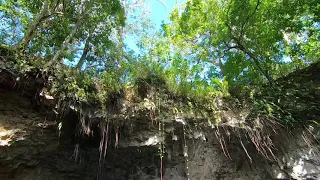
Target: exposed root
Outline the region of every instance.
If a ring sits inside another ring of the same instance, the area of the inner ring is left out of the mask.
[[[189,172],[189,161],[188,148],[187,144],[186,135],[185,125],[183,125],[183,129],[184,145],[184,154],[186,166],[186,172],[188,180],[189,180],[190,173]]]
[[[109,121],[107,121],[107,125],[105,121],[100,121],[100,125],[99,123],[100,129],[101,138],[99,148],[100,155],[99,158],[99,165],[97,175],[97,179],[99,179],[99,175],[100,175],[102,169],[103,161],[105,158],[107,151],[108,145],[108,141],[109,135],[108,137],[109,129]]]
[[[225,156],[231,160],[232,160],[232,159],[227,148],[226,144],[224,140],[223,135],[220,134],[219,129],[218,127],[216,131],[215,129],[215,134],[217,138],[218,139],[223,152]]]
[[[115,130],[115,148],[118,148],[119,140],[119,126],[117,122]]]
[[[81,162],[81,157],[79,151],[80,147],[79,149],[79,144],[76,144],[75,147],[74,151],[68,162],[68,165],[72,158],[73,159],[74,159],[75,162],[79,161],[80,164]]]
[[[240,138],[240,142],[242,146],[242,147],[244,150],[246,154],[250,161],[250,163],[252,163],[252,159],[249,154],[243,143],[241,139]]]
[[[220,128],[224,128],[224,133],[228,136],[230,141],[232,135],[235,135],[237,137],[240,144],[246,155],[250,161],[251,164],[253,160],[247,148],[243,138],[250,140],[259,154],[263,156],[266,159],[271,160],[277,160],[277,158],[273,151],[277,150],[271,138],[271,134],[276,134],[283,125],[279,126],[276,121],[268,120],[263,120],[259,119],[260,127],[252,127],[248,125],[244,124],[237,126],[228,126],[228,123],[218,126],[214,132],[216,137],[218,140],[222,150],[224,154],[228,159],[232,160],[227,147],[227,142],[225,141],[224,134],[220,133]]]

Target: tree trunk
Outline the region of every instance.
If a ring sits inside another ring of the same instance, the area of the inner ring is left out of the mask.
[[[60,49],[56,52],[54,56],[45,66],[45,68],[46,68],[52,65],[57,62],[58,58],[60,57],[62,53],[67,47],[70,42],[78,30],[82,21],[85,17],[87,12],[87,5],[88,1],[85,0],[83,3],[82,8],[83,8],[80,14],[74,27],[73,28],[72,32],[66,37]]]
[[[82,70],[81,69],[84,63],[86,58],[89,51],[89,47],[90,43],[89,42],[89,37],[86,41],[84,49],[81,57],[76,67],[78,70]]]
[[[50,60],[46,65],[46,67],[48,67],[52,65],[56,62],[57,62],[58,58],[60,57],[62,53],[66,48],[77,31],[81,23],[82,18],[80,16],[79,19],[78,19],[76,24],[75,25],[75,26],[72,31],[65,39],[61,47],[55,54],[53,58],[53,59]]]
[[[120,43],[119,41],[120,54],[119,52],[118,56],[117,60],[118,58],[118,68],[121,69],[122,65],[122,63],[123,51],[124,53],[123,48],[123,27],[120,27],[119,39]]]
[[[25,35],[21,41],[15,46],[19,48],[24,48],[29,44],[33,37],[37,28],[38,28],[43,20],[45,20],[44,16],[45,17],[46,17],[48,12],[49,4],[49,0],[45,0],[45,1],[41,9],[41,10],[34,21],[31,24],[28,28],[28,29]]]

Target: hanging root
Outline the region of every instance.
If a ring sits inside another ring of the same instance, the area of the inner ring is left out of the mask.
[[[218,127],[215,131],[215,134],[219,142],[223,152],[225,156],[231,160],[232,160],[232,159],[226,145],[223,135],[220,134],[219,129]]]
[[[160,120],[159,123],[158,129],[159,133],[159,137],[161,137],[160,145],[159,148],[160,164],[160,179],[163,180],[163,159],[165,150],[164,143],[164,124],[163,120]],[[158,112],[160,115],[161,111],[160,109],[161,105],[161,102],[159,97],[158,102]],[[154,118],[155,120],[155,115]],[[153,124],[153,121],[152,122]]]
[[[119,140],[119,125],[117,121],[115,131],[115,148],[118,148]]]
[[[81,160],[79,152],[79,144],[76,144],[75,147],[74,152],[71,158],[75,158],[74,159],[76,163],[79,159],[79,162],[81,162]]]
[[[240,140],[239,140],[242,146],[242,147],[244,150],[246,154],[250,161],[250,163],[252,163],[252,159],[249,154],[242,141],[240,137]]]
[[[80,110],[80,132],[79,134],[83,136],[85,135],[89,136],[92,135],[93,131],[91,129],[91,123],[92,125],[90,118],[87,122],[85,119],[85,115],[82,112],[82,110]]]
[[[101,138],[99,148],[99,154],[100,152],[99,159],[99,165],[97,175],[97,179],[99,179],[99,175],[100,175],[102,168],[104,158],[105,159],[107,151],[108,145],[108,141],[109,135],[108,137],[109,129],[109,121],[107,121],[107,125],[105,121],[101,121],[99,125],[100,127]]]
[[[277,150],[271,138],[272,134],[276,134],[279,132],[279,128],[282,128],[283,126],[279,126],[277,122],[269,119],[264,121],[260,119],[261,126],[258,128],[254,128],[248,125],[229,127],[227,126],[219,126],[213,131],[219,143],[224,154],[228,159],[232,160],[229,152],[227,147],[227,143],[224,134],[226,134],[229,138],[229,142],[231,137],[229,136],[232,134],[237,136],[238,141],[245,153],[251,164],[253,160],[250,154],[250,152],[246,146],[245,139],[249,139],[252,143],[259,154],[263,156],[265,159],[272,160],[278,160],[274,153],[274,150]],[[224,129],[224,133],[220,132],[221,127]],[[308,140],[306,140],[307,145],[312,143],[308,143]]]
[[[190,173],[189,172],[189,161],[188,148],[187,144],[186,135],[185,125],[183,125],[183,129],[184,143],[184,154],[186,166],[186,172],[188,180],[189,180]]]
[[[272,141],[271,136],[271,134],[277,134],[277,130],[280,130],[278,129],[284,126],[273,120],[267,119],[269,120],[261,120],[260,118],[261,127],[258,129],[253,128],[248,126],[243,130],[245,130],[245,134],[249,136],[248,137],[255,147],[258,153],[264,157],[265,159],[272,160],[277,160],[277,158],[274,153],[273,151],[277,149],[276,148]],[[241,139],[240,138],[240,142],[248,157],[248,154],[243,143]]]

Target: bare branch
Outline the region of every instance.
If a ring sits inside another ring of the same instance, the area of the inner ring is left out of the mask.
[[[141,0],[138,0],[129,5],[128,3],[127,5],[125,0],[121,1],[123,2],[123,5],[127,12],[128,11],[129,11],[135,7],[137,7],[139,2],[141,2]]]
[[[166,4],[161,0],[156,0],[159,2],[166,8],[168,8]]]

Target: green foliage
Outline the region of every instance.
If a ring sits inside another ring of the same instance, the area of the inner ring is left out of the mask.
[[[302,67],[307,63],[316,61],[318,52],[313,47],[319,48],[319,34],[318,17],[319,7],[315,1],[265,1],[255,0],[241,1],[227,0],[223,1],[209,0],[202,1],[196,0],[188,1],[182,13],[176,9],[172,12],[170,17],[173,22],[164,26],[165,35],[178,51],[182,52],[183,56],[194,61],[210,62],[206,66],[217,70],[219,74],[215,74],[215,70],[207,72],[207,76],[214,76],[221,78],[225,76],[227,81],[231,84],[239,83],[244,84],[256,84],[277,78],[292,71],[292,69]],[[290,58],[290,62],[284,62],[285,57]],[[188,65],[193,66],[193,62]]]
[[[170,15],[171,23],[163,24],[161,32],[155,32],[148,18],[142,18],[147,9],[138,10],[134,8],[135,1],[131,1],[127,4],[122,4],[117,0],[95,0],[73,1],[45,0],[20,1],[6,0],[1,2],[0,15],[3,25],[0,29],[0,42],[11,48],[14,55],[15,63],[6,62],[1,64],[6,68],[14,68],[24,73],[37,70],[51,72],[55,78],[51,91],[55,94],[84,103],[106,105],[110,96],[121,93],[127,86],[133,86],[137,89],[142,86],[164,89],[163,93],[188,100],[194,108],[194,103],[203,103],[201,108],[217,113],[216,99],[230,97],[230,90],[238,88],[241,95],[249,93],[256,113],[272,119],[282,119],[283,122],[294,123],[292,116],[273,100],[263,100],[255,98],[256,92],[251,91],[268,82],[272,85],[275,80],[297,69],[305,67],[309,64],[318,60],[320,46],[319,42],[320,34],[319,21],[320,7],[316,0],[284,0],[280,1],[264,0],[247,0],[243,1],[229,0],[189,0],[182,9],[175,8]],[[132,52],[126,45],[124,40],[128,35],[136,37],[141,52]],[[137,7],[145,7],[145,1],[137,1]]]
[[[53,85],[52,90],[51,88],[52,93],[56,93],[62,96],[66,99],[74,99],[80,102],[86,102],[90,100],[94,100],[94,97],[92,97],[96,92],[94,78],[91,77],[89,73],[82,73],[68,68],[63,71],[64,72],[57,73],[57,80]]]

